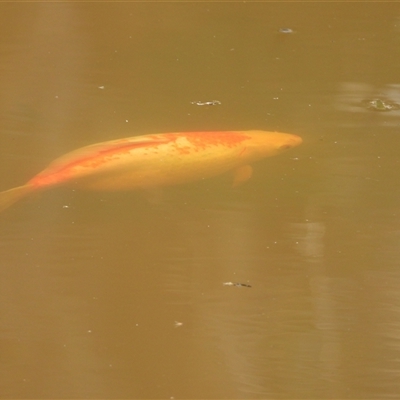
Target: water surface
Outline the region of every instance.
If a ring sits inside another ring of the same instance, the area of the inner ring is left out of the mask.
[[[61,187],[22,201],[0,216],[0,391],[3,398],[396,398],[400,389],[400,318],[399,113],[368,108],[370,100],[400,102],[399,77],[400,11],[396,3],[5,3],[0,6],[3,21],[0,38],[0,190],[21,185],[57,157],[76,148],[101,141],[156,132],[203,130],[258,129],[292,132],[304,138],[303,146],[256,164],[253,180],[233,191],[229,175],[194,184],[165,189],[149,196],[138,193],[84,193]],[[250,285],[229,287],[226,282]],[[196,104],[217,101],[215,105]]]

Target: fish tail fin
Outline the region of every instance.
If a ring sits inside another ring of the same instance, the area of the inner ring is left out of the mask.
[[[19,200],[27,195],[32,191],[32,187],[29,185],[24,185],[12,189],[1,192],[0,193],[0,212],[2,212],[9,207]]]

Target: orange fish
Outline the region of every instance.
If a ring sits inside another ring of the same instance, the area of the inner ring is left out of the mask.
[[[219,131],[217,132],[197,132],[152,134],[109,141],[87,146],[71,152],[55,160],[45,169],[23,185],[0,193],[0,212],[18,200],[32,192],[64,184],[85,189],[113,191],[156,187],[186,183],[216,176],[230,170],[234,171],[234,187],[252,177],[252,169],[249,163],[274,155],[301,144],[303,140],[298,136],[284,133],[260,131]]]

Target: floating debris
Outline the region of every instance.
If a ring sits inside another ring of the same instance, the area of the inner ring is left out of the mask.
[[[385,100],[380,98],[376,98],[374,99],[368,99],[361,101],[362,105],[368,109],[375,111],[389,111],[398,110],[400,109],[400,105],[390,100]]]
[[[183,323],[178,321],[175,321],[174,323],[174,327],[177,328],[183,326]]]
[[[252,287],[251,285],[247,284],[240,283],[234,282],[223,282],[223,286],[228,286],[245,287],[250,287],[248,288]]]
[[[220,105],[221,103],[220,101],[216,100],[213,100],[209,101],[204,101],[206,102],[198,101],[192,101],[191,104],[202,106],[209,106]]]

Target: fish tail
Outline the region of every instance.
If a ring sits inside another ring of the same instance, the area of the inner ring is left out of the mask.
[[[32,191],[32,187],[29,185],[24,185],[6,191],[0,192],[0,212],[2,212],[9,207],[19,200],[27,195]]]

